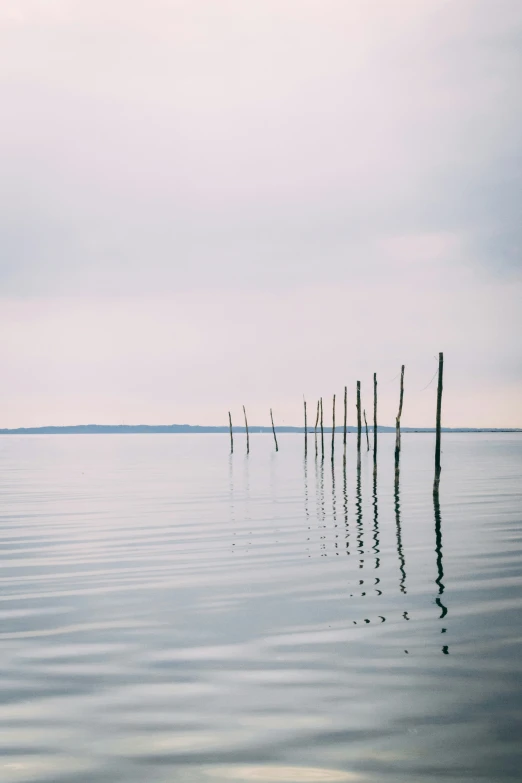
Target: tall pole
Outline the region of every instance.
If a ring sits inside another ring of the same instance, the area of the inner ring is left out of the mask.
[[[375,372],[373,377],[374,393],[374,463],[376,463],[377,455],[377,375]]]
[[[228,414],[229,418],[229,427],[230,433],[231,449],[230,453],[233,454],[234,449],[233,436],[232,422],[230,410]]]
[[[324,439],[323,418],[323,398],[321,397],[319,401],[320,405],[321,415],[321,456],[323,460],[324,458]]]
[[[434,485],[433,489],[434,493],[438,493],[440,480],[441,468],[440,455],[441,457],[441,412],[443,383],[443,353],[440,351],[439,356],[438,381],[437,396],[436,432],[435,465],[435,472]]]
[[[304,403],[304,432],[305,442],[304,441],[305,458],[307,455],[307,434],[308,436],[307,429],[307,406],[305,398],[303,401]]]
[[[247,418],[245,407],[243,404],[244,417],[245,419],[246,436],[247,454],[248,455],[249,453],[249,432]]]
[[[332,463],[334,460],[334,454],[335,432],[335,416],[336,408],[335,410],[336,397],[334,393],[333,398],[332,421],[332,430],[331,451],[331,455]]]
[[[343,437],[344,455],[344,459],[346,459],[346,455],[347,433],[347,388],[345,385],[344,392],[344,422]]]
[[[360,385],[361,387],[360,381],[357,381],[357,401],[356,405],[357,409],[357,450],[360,455],[361,443],[361,402]]]
[[[403,364],[401,368],[400,389],[400,398],[398,414],[396,420],[396,434],[395,455],[396,463],[398,460],[401,447],[401,432],[400,427],[403,404],[404,390],[404,373],[405,367]]]
[[[273,434],[275,442],[275,447],[277,453],[278,451],[278,444],[275,430],[273,418],[272,409],[270,409],[270,412],[272,427]]]

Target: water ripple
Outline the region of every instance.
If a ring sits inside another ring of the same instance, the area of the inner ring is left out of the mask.
[[[381,436],[377,466],[365,451],[358,464],[354,439],[326,461],[310,447],[305,458],[302,437],[281,436],[277,455],[267,437],[252,432],[249,456],[228,453],[227,436],[8,437],[0,446],[0,781],[110,783],[199,783],[204,780],[416,782],[478,780],[517,781],[522,758],[517,736],[522,733],[522,551],[521,502],[522,437],[507,435],[446,435],[440,498],[432,497],[432,436],[404,434],[399,478],[394,472],[393,437]]]

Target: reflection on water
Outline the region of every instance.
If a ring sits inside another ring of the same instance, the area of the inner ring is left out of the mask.
[[[364,540],[363,536],[364,532],[363,523],[362,504],[361,481],[361,470],[360,453],[358,450],[358,456],[356,472],[356,496],[355,500],[356,514],[356,536],[358,553],[360,556],[364,554]],[[360,557],[359,562],[359,568],[363,569],[364,563],[364,557]]]
[[[348,512],[348,502],[347,479],[347,474],[346,455],[343,458],[343,512],[345,532],[345,544],[346,554],[350,555],[350,534]]]
[[[442,602],[441,596],[444,594],[444,586],[443,581],[444,575],[442,553],[442,536],[441,517],[439,492],[433,494],[435,525],[436,552],[437,560],[437,573],[436,584],[438,587],[438,595],[435,600],[441,611],[440,619],[443,619],[448,613],[447,607]]]
[[[332,458],[331,472],[332,484],[332,517],[334,532],[334,538],[335,554],[339,556],[339,551],[338,540],[339,536],[338,532],[337,513],[337,503],[335,481],[335,464]]]
[[[307,526],[309,528],[310,517],[309,502],[308,479],[308,465],[306,453],[303,461],[304,475],[304,497],[305,501],[304,503]]]
[[[401,577],[400,578],[400,589],[402,593],[406,593],[406,578],[405,559],[402,541],[402,533],[400,511],[400,498],[399,491],[400,479],[398,465],[396,460],[395,469],[394,494],[394,503],[396,530],[397,552]]]
[[[373,512],[373,550],[375,554],[375,569],[378,569],[380,565],[379,552],[379,535],[378,512],[377,482],[377,471],[374,466],[373,475],[372,500]]]
[[[320,547],[321,553],[320,551],[321,556],[327,556],[326,531],[327,527],[326,522],[326,505],[325,498],[324,475],[324,457],[318,463],[316,460],[316,485],[318,493],[318,501],[317,505],[318,517],[318,527],[321,532],[320,539],[321,543]]]
[[[520,641],[522,565],[521,500],[522,437],[510,435],[446,435],[444,441],[445,470],[439,496],[432,494],[433,436],[403,434],[399,477],[395,470],[393,435],[380,437],[378,466],[367,452],[357,456],[355,439],[331,461],[304,455],[301,436],[281,435],[281,449],[276,455],[269,437],[253,433],[250,454],[229,454],[228,435],[186,436],[9,437],[0,440],[0,781],[99,783],[198,783],[203,780],[457,782],[464,780],[518,781],[522,762],[521,645]]]
[[[340,770],[305,767],[275,766],[239,766],[228,769],[221,769],[219,774],[231,780],[254,781],[270,781],[274,783],[327,783],[336,781],[348,783],[364,779],[359,775]]]

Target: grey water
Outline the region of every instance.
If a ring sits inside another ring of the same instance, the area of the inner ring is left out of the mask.
[[[338,434],[333,465],[327,435],[324,462],[310,437],[305,461],[302,435],[280,435],[277,455],[270,436],[251,434],[248,458],[243,436],[235,436],[235,454],[228,455],[228,435],[181,435],[9,436],[0,440],[0,782],[143,783],[218,781],[366,781],[401,782],[520,781],[522,760],[522,436],[518,434],[448,434],[443,437],[443,467],[439,502],[432,498],[434,435],[404,434],[399,483],[394,484],[393,435],[380,435],[376,473],[372,454],[364,450],[358,471],[353,434],[349,436],[346,464]]]

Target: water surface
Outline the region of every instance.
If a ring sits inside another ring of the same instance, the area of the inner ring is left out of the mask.
[[[399,484],[394,482],[393,435],[380,435],[377,474],[370,454],[364,451],[358,472],[354,437],[350,435],[345,469],[339,435],[332,469],[329,434],[325,439],[325,459],[315,458],[313,437],[304,461],[302,436],[281,434],[276,455],[270,435],[251,435],[251,456],[244,454],[244,438],[236,435],[236,453],[228,455],[228,435],[11,436],[0,438],[0,778],[2,783],[70,781],[76,783],[171,783],[175,781],[362,781],[451,783],[464,780],[519,781],[522,764],[522,539],[521,508],[522,436],[509,434],[455,434],[443,436],[443,469],[439,503],[433,502],[433,434],[404,434]]]

